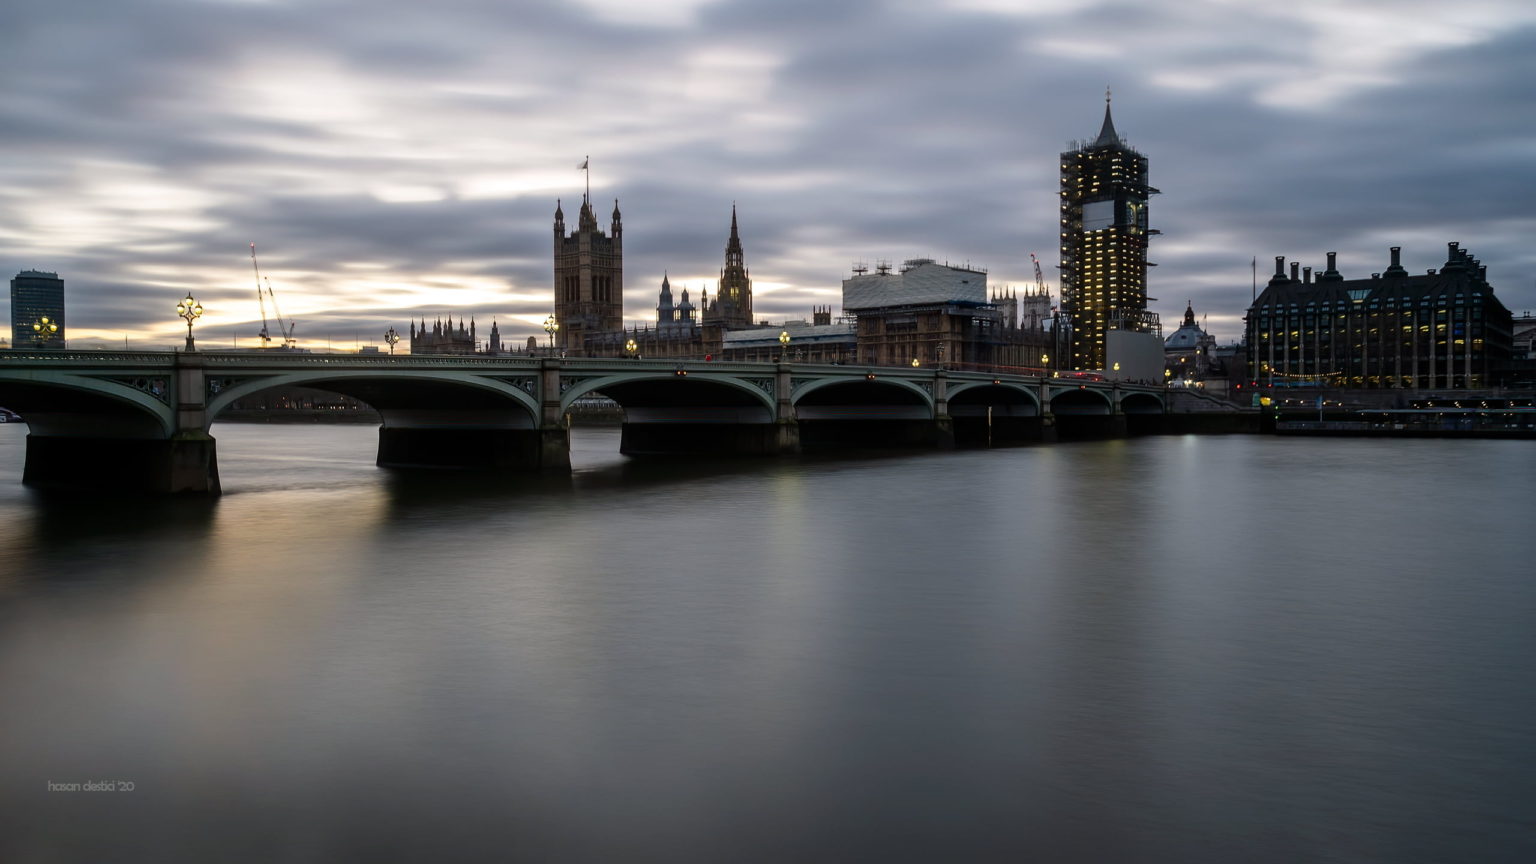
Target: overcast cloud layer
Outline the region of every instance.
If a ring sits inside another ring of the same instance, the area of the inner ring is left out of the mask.
[[[572,216],[583,189],[578,163],[590,154],[592,195],[604,224],[616,198],[624,215],[626,317],[650,322],[664,271],[676,288],[714,289],[735,202],[760,317],[808,318],[811,305],[833,304],[853,263],[923,256],[988,268],[993,287],[1032,285],[1029,253],[1038,253],[1056,293],[1057,154],[1098,131],[1108,83],[1118,131],[1151,160],[1154,238],[1150,292],[1170,331],[1188,299],[1222,341],[1237,339],[1257,257],[1261,283],[1279,254],[1316,266],[1335,249],[1347,278],[1382,271],[1395,244],[1412,273],[1442,265],[1447,241],[1458,241],[1486,264],[1496,292],[1517,315],[1536,302],[1536,6],[1524,0],[1251,3],[1241,0],[1116,3],[1004,0],[673,0],[221,2],[178,0],[9,0],[0,22],[0,273],[53,269],[66,279],[71,343],[168,347],[183,330],[171,307],[189,290],[204,303],[203,340],[251,345],[260,320],[247,250],[251,241],[303,346],[378,344],[385,328],[453,314],[525,339],[552,310],[551,222],[557,198]]]

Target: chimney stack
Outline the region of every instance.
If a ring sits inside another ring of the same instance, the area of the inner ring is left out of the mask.
[[[1402,266],[1400,262],[1400,247],[1394,246],[1390,248],[1390,265],[1383,275],[1389,278],[1402,277],[1408,276],[1407,272]]]

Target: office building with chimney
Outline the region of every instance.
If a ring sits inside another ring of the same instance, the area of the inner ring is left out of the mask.
[[[1245,316],[1249,381],[1263,387],[1314,386],[1432,390],[1487,387],[1512,350],[1512,314],[1495,296],[1484,265],[1452,241],[1443,267],[1412,276],[1401,264],[1399,247],[1391,247],[1389,267],[1367,278],[1346,280],[1337,268],[1337,253],[1328,252],[1326,269],[1314,280],[1311,268],[1292,262],[1288,274],[1284,257],[1276,257],[1276,271]]]
[[[1148,237],[1159,232],[1148,228],[1148,198],[1159,191],[1148,185],[1148,159],[1127,145],[1115,131],[1107,95],[1105,114],[1099,136],[1092,142],[1081,142],[1060,156],[1060,227],[1061,305],[1070,327],[1068,356],[1061,366],[1083,370],[1103,370],[1111,366],[1108,332],[1116,331],[1161,335],[1158,315],[1147,310]]]

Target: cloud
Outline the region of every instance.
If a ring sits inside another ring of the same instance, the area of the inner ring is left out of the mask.
[[[1262,8],[1241,2],[1077,3],[685,0],[662,7],[612,2],[303,3],[125,2],[59,5],[23,1],[10,5],[0,36],[0,268],[59,270],[68,283],[71,330],[174,343],[179,325],[166,306],[190,289],[211,309],[204,326],[232,338],[258,321],[247,244],[257,241],[264,269],[303,334],[372,332],[441,314],[508,321],[507,339],[536,335],[550,304],[552,214],[557,197],[573,212],[585,179],[573,166],[590,155],[592,194],[604,218],[617,197],[625,217],[626,315],[647,321],[664,271],[698,291],[718,272],[735,202],[762,316],[797,319],[833,297],[854,262],[926,256],[987,267],[994,286],[1032,283],[1029,252],[1039,253],[1055,288],[1057,155],[1072,141],[1097,134],[1105,83],[1113,86],[1117,128],[1148,156],[1160,195],[1152,204],[1155,307],[1172,320],[1190,299],[1223,339],[1234,339],[1251,283],[1250,261],[1280,254],[1313,262],[1334,249],[1355,272],[1371,272],[1393,244],[1417,267],[1437,266],[1449,239],[1482,257],[1507,306],[1535,307],[1529,204],[1536,139],[1524,111],[1536,95],[1536,11],[1519,2],[1294,3]]]

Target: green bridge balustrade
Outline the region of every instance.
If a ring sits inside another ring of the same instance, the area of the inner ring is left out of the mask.
[[[1102,380],[1094,376],[1056,377],[923,368],[660,360],[190,352],[0,351],[0,405],[18,412],[29,425],[23,482],[39,487],[218,493],[217,448],[209,426],[231,404],[270,388],[299,386],[344,394],[374,407],[382,417],[376,460],[380,466],[545,471],[569,471],[568,411],[583,396],[600,392],[624,408],[621,451],[631,455],[691,453],[773,455],[825,447],[988,445],[1153,431],[1168,402],[1162,387]]]

